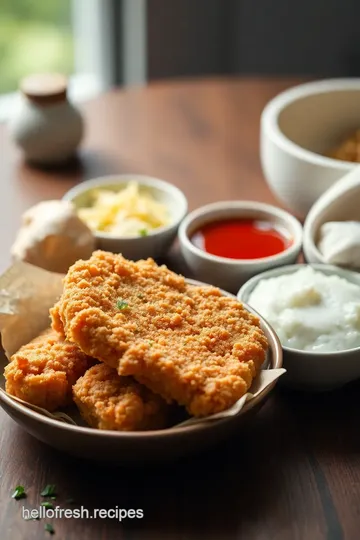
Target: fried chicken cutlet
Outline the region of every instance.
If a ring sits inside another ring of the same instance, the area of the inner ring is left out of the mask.
[[[173,400],[186,407],[190,415],[205,416],[227,409],[246,393],[265,358],[267,347],[267,340],[259,325],[259,319],[245,310],[237,300],[223,296],[217,288],[189,286],[183,277],[171,272],[164,266],[159,266],[152,260],[134,262],[126,260],[120,255],[96,251],[88,261],[79,261],[71,267],[64,281],[64,290],[61,299],[52,312],[54,329],[63,331],[67,339],[75,343],[87,354],[95,357],[116,369],[120,375],[133,377],[169,402]]]
[[[162,429],[166,426],[168,418],[170,407],[163,399],[144,386],[138,383],[132,377],[122,377],[118,375],[115,369],[105,364],[98,364],[89,369],[76,383],[73,388],[74,400],[79,409],[84,420],[92,427],[105,430],[130,431],[138,431]]]
[[[59,408],[72,404],[72,387],[78,378],[84,374],[86,370],[94,364],[95,360],[82,352],[75,344],[64,341],[62,337],[52,329],[48,329],[28,344],[24,345],[11,358],[9,364],[5,367],[6,389],[8,393],[34,405],[41,407],[49,411],[54,411]]]

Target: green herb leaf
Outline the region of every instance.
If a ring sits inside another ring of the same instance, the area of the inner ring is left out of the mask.
[[[18,485],[15,489],[12,495],[12,498],[16,499],[14,500],[19,500],[23,498],[26,498],[27,495],[26,494],[24,486]]]
[[[56,495],[56,486],[54,485],[48,485],[42,490],[41,495],[43,497],[55,497]]]
[[[150,341],[148,343],[150,348],[151,346],[152,348],[153,343],[154,342]]]
[[[124,301],[119,299],[116,304],[117,308],[121,310],[126,309],[129,307],[128,303]]]
[[[43,501],[45,502],[41,502],[41,506],[45,507],[47,509],[53,509],[54,507],[52,503],[48,501]]]
[[[145,237],[149,234],[148,233],[147,229],[144,228],[139,230],[139,235],[143,237]]]
[[[58,498],[55,496],[51,496],[50,498],[51,500],[55,500]]]
[[[51,535],[55,534],[55,531],[52,525],[48,523],[44,526],[45,531],[50,533]]]
[[[140,294],[138,294],[138,298],[140,299],[144,299],[144,295]]]

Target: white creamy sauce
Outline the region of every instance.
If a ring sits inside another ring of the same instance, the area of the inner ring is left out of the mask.
[[[346,221],[342,222],[328,222],[320,226],[318,248],[324,258],[324,262],[330,264],[337,264],[350,267],[360,268],[360,222],[354,221]]]
[[[248,300],[249,305],[258,311],[274,328],[284,346],[296,349],[320,352],[328,352],[349,349],[360,346],[360,287],[338,276],[328,276],[307,266],[293,273],[261,280],[252,292]]]

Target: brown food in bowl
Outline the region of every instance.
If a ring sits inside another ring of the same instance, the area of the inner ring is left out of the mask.
[[[104,364],[98,364],[89,369],[76,383],[73,388],[74,400],[86,422],[92,427],[105,430],[126,431],[139,431],[163,429],[167,424],[171,407],[159,396],[130,377],[120,377],[116,370]]]
[[[326,155],[331,158],[340,160],[345,161],[360,163],[360,128],[350,135],[337,146],[328,152]]]
[[[29,343],[21,347],[18,352],[13,355],[9,363],[5,368],[4,374],[6,379],[6,391],[10,394],[36,406],[41,407],[51,412],[72,404],[72,387],[75,383],[96,361],[85,354],[74,344],[67,342],[55,331],[48,329]]]
[[[184,278],[157,264],[151,259],[134,262],[126,260],[120,255],[96,251],[88,261],[79,261],[71,267],[64,281],[64,290],[60,301],[52,311],[54,328],[65,333],[67,339],[77,344],[83,352],[98,359],[116,369],[121,376],[131,376],[168,401],[174,401],[185,406],[192,416],[206,416],[229,408],[248,391],[265,358],[268,344],[258,318],[249,312],[236,300],[223,296],[219,289],[212,287],[197,287],[188,285]]]

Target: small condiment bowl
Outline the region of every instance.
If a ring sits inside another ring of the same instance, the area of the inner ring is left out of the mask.
[[[335,221],[360,221],[359,196],[360,198],[360,164],[340,179],[321,196],[312,207],[304,223],[303,245],[305,260],[310,263],[320,263],[325,264],[328,262],[318,248],[317,244],[319,240],[321,226],[328,222]]]
[[[211,283],[231,292],[236,292],[243,283],[251,277],[268,269],[296,262],[302,246],[302,227],[298,220],[285,211],[273,206],[253,201],[225,201],[207,205],[192,212],[184,219],[179,228],[179,237],[181,250],[186,262],[196,278],[206,282]],[[192,243],[191,238],[195,231],[209,223],[234,218],[264,220],[272,223],[276,227],[283,230],[293,239],[292,244],[281,253],[263,258],[251,259],[233,259],[216,256],[203,251]]]
[[[360,127],[360,77],[349,79],[332,79],[311,82],[294,87],[279,94],[266,105],[261,117],[261,162],[265,178],[275,195],[300,218],[304,218],[316,200],[339,179],[353,168],[357,164],[328,157],[325,154],[337,145],[345,138]]]
[[[317,391],[332,390],[356,379],[360,378],[360,347],[347,350],[332,352],[316,352],[293,349],[283,345],[284,367],[288,371],[281,379],[280,383],[295,389]],[[249,299],[252,292],[261,280],[272,278],[296,272],[304,265],[296,264],[270,270],[256,276],[251,279],[242,286],[237,295],[238,299],[245,303],[249,303]],[[329,265],[315,264],[310,266],[326,275],[336,275],[350,282],[360,286],[360,274]]]
[[[75,186],[64,195],[63,199],[72,202],[78,208],[88,206],[92,190],[99,188],[117,191],[124,189],[129,182],[138,182],[140,189],[146,190],[154,199],[167,207],[171,218],[170,224],[148,232],[147,236],[126,237],[100,231],[94,232],[97,248],[114,253],[121,253],[125,258],[136,260],[149,257],[156,258],[166,253],[175,239],[179,225],[187,212],[188,205],[187,200],[183,192],[173,185],[163,180],[147,176],[135,174],[125,174],[121,175],[106,176],[83,182]]]

